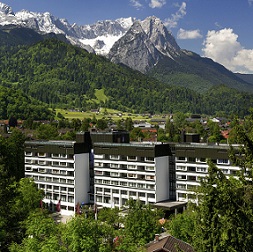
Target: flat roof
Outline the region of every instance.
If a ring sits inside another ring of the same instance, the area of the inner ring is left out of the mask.
[[[25,145],[50,145],[67,146],[74,146],[72,145],[76,143],[76,141],[66,140],[50,140],[48,141],[44,140],[46,141],[40,140],[34,140],[32,141],[25,141]]]

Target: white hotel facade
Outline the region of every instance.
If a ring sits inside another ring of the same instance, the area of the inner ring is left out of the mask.
[[[61,213],[64,215],[72,215],[75,213],[77,203],[89,203],[89,197],[88,192],[90,191],[89,166],[89,150],[87,149],[85,144],[74,141],[25,141],[25,176],[28,177],[33,178],[39,189],[44,190],[45,196],[43,200],[45,206],[55,212],[57,204],[60,204]]]
[[[130,198],[135,200],[139,200],[145,204],[155,204],[155,203],[167,200],[172,197],[175,192],[171,191],[169,186],[170,176],[169,158],[170,148],[168,144],[162,144],[140,143],[136,144],[128,143],[94,143],[94,178],[95,200],[96,204],[106,207],[117,207],[122,208]]]
[[[196,202],[195,190],[200,184],[200,179],[208,175],[207,159],[211,160],[228,176],[235,176],[239,168],[233,165],[228,157],[229,145],[215,145],[196,143],[172,143],[168,144],[156,143],[130,143],[128,133],[124,132],[92,133],[77,133],[77,141],[25,141],[25,176],[33,178],[39,189],[43,189],[45,193],[43,201],[48,208],[54,211],[60,201],[61,213],[65,215],[73,215],[77,210],[77,205],[84,204],[96,204],[103,207],[116,207],[123,208],[129,198],[139,200],[145,204],[159,204],[171,210],[179,209],[189,200]]]
[[[196,189],[200,184],[200,180],[208,175],[208,168],[207,159],[211,160],[226,176],[236,176],[240,168],[234,165],[229,158],[229,152],[230,146],[226,144],[220,144],[192,143],[183,143],[175,145],[175,159],[176,181],[176,201],[187,201],[197,202],[198,200],[195,193]]]

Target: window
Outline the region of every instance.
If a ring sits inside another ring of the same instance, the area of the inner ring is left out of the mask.
[[[207,168],[203,167],[197,167],[197,172],[207,172]]]
[[[103,171],[95,171],[95,175],[103,175]]]
[[[196,158],[196,162],[205,163],[206,163],[206,158],[202,158],[204,157],[200,158]]]
[[[191,181],[196,181],[196,176],[188,176],[188,180]]]
[[[102,196],[96,196],[96,202],[102,202]]]
[[[136,183],[129,182],[129,187],[136,187]]]
[[[135,156],[128,156],[127,159],[128,160],[136,161],[137,159],[137,157]]]
[[[101,188],[96,188],[96,193],[102,193],[103,191],[103,189]]]
[[[196,172],[196,167],[193,167],[189,166],[188,169],[188,171],[192,172]]]
[[[145,193],[141,192],[139,193],[139,197],[145,197]]]
[[[66,195],[61,195],[60,200],[61,198],[61,200],[66,202]]]
[[[153,162],[154,160],[154,158],[152,157],[146,157],[145,160],[147,162]]]
[[[155,176],[153,176],[147,175],[146,178],[146,180],[155,180]]]
[[[53,158],[59,158],[59,154],[56,154],[52,153],[51,156]]]
[[[111,163],[110,166],[112,168],[119,168],[119,164],[115,164]]]
[[[177,184],[177,189],[186,189],[186,185],[184,184]]]
[[[127,186],[127,182],[120,181],[120,185],[123,186]]]
[[[59,182],[59,178],[55,177],[53,177],[53,182]]]
[[[127,195],[127,191],[123,190],[121,192],[122,195]]]
[[[25,155],[28,156],[32,156],[32,152],[25,152]]]
[[[148,194],[148,198],[155,198],[155,194]]]
[[[137,184],[137,187],[140,188],[145,188],[145,184]]]
[[[186,180],[186,175],[178,175],[175,177],[179,180]]]
[[[187,167],[185,166],[176,166],[176,170],[186,171],[187,169]]]
[[[130,191],[129,194],[129,196],[136,196],[136,192]]]
[[[119,173],[115,172],[111,172],[110,175],[112,177],[119,177]]]
[[[227,169],[222,169],[222,172],[225,174],[229,174],[229,170]]]
[[[178,161],[186,161],[186,158],[181,156],[180,156],[175,159]]]
[[[154,189],[155,187],[156,186],[152,185],[147,184],[146,188],[149,189]]]
[[[187,185],[187,189],[190,190],[196,190],[197,188],[197,186],[195,185]]]
[[[111,191],[109,188],[104,188],[104,193],[108,193],[107,194],[109,193],[110,195]]]
[[[68,179],[67,182],[69,184],[74,184],[74,180],[72,180]],[[66,179],[65,182],[66,184]]]
[[[32,160],[28,159],[25,159],[25,162],[29,164],[32,164],[33,163]]]
[[[184,193],[178,193],[178,198],[186,198],[186,194]]]
[[[67,158],[67,154],[60,154],[60,157],[63,158]]]
[[[128,174],[128,176],[126,177],[131,178],[137,178],[137,174]]]
[[[40,152],[38,153],[38,157],[46,157],[46,153]]]
[[[60,178],[60,183],[66,183],[66,179],[64,179]]]
[[[147,171],[154,171],[155,169],[155,167],[153,166],[146,166],[145,169]]]
[[[229,160],[227,159],[218,159],[217,162],[217,164],[229,164]]]
[[[110,202],[110,198],[109,197],[105,197],[104,199],[104,203],[105,203],[109,204]]]
[[[115,204],[117,204],[118,206],[119,202],[119,198],[113,198],[114,205]]]
[[[40,165],[46,165],[46,161],[43,161],[39,160],[38,163]]]
[[[128,165],[128,169],[137,169],[137,166],[135,165]]]
[[[32,167],[28,166],[26,166],[25,169],[25,171],[32,171]]]
[[[120,158],[120,156],[118,155],[110,155],[110,159],[115,160],[119,160]]]
[[[114,185],[118,185],[119,182],[117,181],[111,181],[111,184]]]
[[[100,179],[95,179],[95,183],[100,184],[102,184],[102,180]]]
[[[61,187],[61,191],[65,191],[66,193],[67,189],[66,187],[65,187]]]
[[[195,157],[188,157],[188,161],[191,162],[195,162]]]
[[[67,176],[72,176],[73,178],[74,174],[74,171],[67,171]]]
[[[194,194],[188,194],[188,199],[196,199],[196,195]]]
[[[110,184],[110,181],[108,180],[103,180],[103,184]]]

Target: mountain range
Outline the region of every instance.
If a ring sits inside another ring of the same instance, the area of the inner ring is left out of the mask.
[[[10,6],[0,3],[0,26],[4,29],[11,26],[29,28],[40,34],[56,34],[62,38],[64,36],[69,43],[73,44],[85,49],[89,52],[106,56],[113,62],[119,64],[123,64],[166,83],[179,86],[187,87],[201,93],[205,92],[213,86],[223,84],[241,91],[253,92],[253,86],[244,76],[236,75],[221,65],[208,58],[203,58],[193,52],[180,48],[172,35],[158,18],[154,17],[148,17],[144,20],[137,20],[133,18],[121,18],[113,21],[111,20],[99,21],[91,25],[83,25],[71,24],[65,19],[55,17],[48,12],[42,13],[38,13],[24,10],[14,13]]]
[[[136,70],[150,78],[155,79],[169,87],[173,86],[187,88],[203,95],[215,87],[220,85],[224,85],[230,88],[251,93],[253,92],[253,84],[252,79],[246,75],[235,74],[228,70],[223,66],[208,58],[205,58],[195,53],[179,47],[175,39],[171,33],[157,17],[152,16],[142,20],[137,20],[131,17],[114,20],[99,21],[91,25],[85,25],[69,24],[67,20],[55,17],[48,12],[42,13],[38,13],[24,10],[14,13],[10,6],[0,3],[0,46],[7,46],[19,44],[33,44],[48,38],[54,38],[84,49],[91,54],[101,55],[109,60],[113,63],[126,66],[131,69]]]

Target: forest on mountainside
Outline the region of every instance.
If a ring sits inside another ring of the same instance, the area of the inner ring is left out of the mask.
[[[20,92],[27,97],[31,97],[46,104],[51,107],[79,109],[84,111],[101,106],[136,113],[173,113],[178,112],[214,115],[221,114],[230,115],[234,114],[242,116],[248,113],[249,107],[253,107],[253,99],[250,94],[240,92],[222,85],[213,87],[203,94],[198,93],[192,90],[174,85],[169,85],[132,70],[124,66],[114,64],[104,57],[89,53],[83,49],[71,45],[55,39],[48,39],[32,45],[27,45],[12,47],[8,47],[4,46],[0,47],[0,85]],[[100,90],[103,89],[107,99],[102,102],[95,101],[95,90]],[[1,118],[9,117],[10,113],[5,111],[0,114]],[[22,114],[17,111],[17,119]],[[27,113],[24,112],[22,118],[26,117]]]

